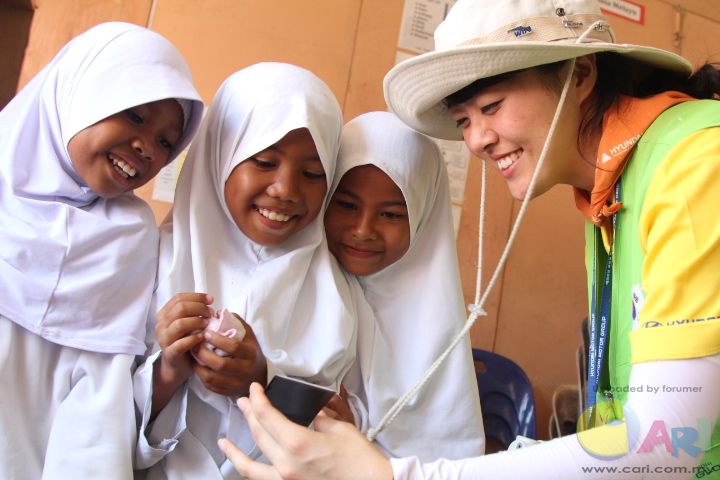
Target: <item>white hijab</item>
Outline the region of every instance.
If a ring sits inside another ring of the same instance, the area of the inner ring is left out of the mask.
[[[345,380],[346,388],[363,402],[365,411],[360,411],[360,425],[363,430],[377,425],[396,400],[411,389],[464,325],[465,316],[452,220],[447,173],[440,153],[434,142],[406,126],[392,114],[385,112],[373,112],[358,116],[344,127],[333,191],[344,174],[354,167],[370,164],[379,168],[395,182],[404,195],[408,210],[411,236],[410,248],[401,259],[375,274],[358,278],[373,313],[360,314],[358,330],[358,359]],[[457,346],[434,376],[375,440],[390,456],[399,457],[414,455],[427,462],[438,458],[462,458],[482,454],[484,450],[484,434],[469,338]]]
[[[157,231],[152,213],[146,203],[129,192],[109,201],[99,197],[84,184],[72,164],[67,151],[68,142],[77,133],[103,119],[133,106],[168,98],[186,99],[185,105],[191,105],[184,134],[172,153],[172,159],[188,144],[199,124],[203,107],[192,81],[189,69],[176,48],[159,34],[135,25],[113,22],[96,26],[69,42],[55,57],[0,113],[0,280],[0,313],[31,331],[55,343],[97,352],[139,354],[144,352],[145,323],[155,277],[157,261]]]
[[[330,89],[314,74],[297,66],[279,63],[260,63],[236,72],[221,85],[209,109],[199,133],[190,150],[179,178],[171,220],[161,227],[161,256],[157,306],[162,306],[174,293],[195,291],[213,294],[215,308],[226,308],[240,315],[252,328],[268,361],[286,375],[303,377],[324,385],[336,385],[354,359],[356,323],[347,283],[327,248],[322,223],[324,206],[316,219],[279,246],[266,248],[250,240],[235,224],[224,200],[224,185],[233,170],[238,164],[279,141],[291,130],[306,128],[310,131],[328,179],[333,178],[342,120],[340,108]]]

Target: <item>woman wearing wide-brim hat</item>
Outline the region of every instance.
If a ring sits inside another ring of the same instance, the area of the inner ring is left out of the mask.
[[[459,0],[436,32],[436,50],[396,65],[385,78],[385,95],[390,109],[411,127],[437,138],[464,140],[473,154],[498,167],[513,197],[527,201],[560,183],[574,186],[577,208],[586,216],[586,257],[590,311],[590,346],[587,407],[579,422],[584,432],[512,451],[457,461],[440,461],[423,465],[414,458],[387,460],[364,444],[361,436],[347,426],[324,418],[317,422],[318,433],[291,427],[270,408],[256,385],[249,399],[240,402],[260,445],[276,468],[248,463],[225,444],[226,451],[242,473],[255,478],[319,478],[493,478],[720,478],[720,285],[720,223],[717,218],[720,195],[720,71],[708,64],[695,72],[684,58],[655,48],[615,43],[613,33],[595,0]]]

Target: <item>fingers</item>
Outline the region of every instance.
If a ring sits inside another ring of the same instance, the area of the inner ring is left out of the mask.
[[[323,416],[315,417],[317,432],[296,424],[286,418],[270,404],[260,385],[252,383],[249,398],[240,398],[237,403],[244,414],[256,443],[273,465],[274,471],[284,478],[305,479],[328,478],[357,478],[365,480],[392,478],[392,470],[389,460],[366,440],[364,436],[352,425]]]
[[[214,346],[225,352],[230,356],[237,358],[243,358],[253,360],[258,356],[262,356],[262,350],[252,328],[240,317],[234,313],[233,314],[243,326],[245,333],[241,341],[232,337],[227,337],[211,330],[207,332],[206,340]]]
[[[238,315],[234,313],[233,314],[242,324],[245,330],[245,336],[243,340],[248,339],[252,340],[255,344],[258,344],[257,339],[251,326],[242,318]]]
[[[179,318],[196,317],[210,317],[213,312],[209,306],[212,299],[211,295],[200,293],[180,293],[173,296],[156,314],[156,323],[170,323]]]
[[[188,313],[187,309],[201,308],[204,307],[207,314],[203,315],[208,317],[212,314],[212,310],[208,307],[213,303],[213,297],[205,293],[185,292],[176,294],[157,312],[157,317],[171,316],[177,318],[182,316],[201,315],[201,313]]]
[[[244,477],[250,480],[276,480],[281,478],[279,474],[274,470],[272,466],[253,461],[231,442],[226,439],[219,439],[218,444],[219,448],[232,463],[240,474]]]
[[[204,340],[202,330],[207,326],[208,320],[201,317],[189,317],[177,319],[171,323],[165,322],[156,324],[156,333],[158,344],[165,350],[172,346],[177,342],[182,342],[175,346],[175,350],[187,351],[188,349]],[[189,341],[184,342],[185,338]]]
[[[354,424],[354,416],[347,400],[342,395],[343,391],[347,396],[347,392],[341,386],[341,395],[336,395],[332,398],[330,400],[324,408],[328,417]],[[332,411],[332,414],[328,413]]]
[[[272,439],[258,422],[256,417],[253,411],[248,397],[242,397],[237,400],[237,405],[243,413],[250,429],[253,438],[256,444],[267,458],[269,459],[271,464],[276,464],[284,455],[281,447]],[[251,384],[251,389],[254,387]]]
[[[288,456],[302,454],[303,445],[312,445],[312,438],[314,432],[289,420],[280,412],[271,405],[260,384],[254,383],[250,387],[250,398],[240,398],[237,402],[247,421],[256,444],[271,461],[274,465],[292,463]]]
[[[324,416],[332,418],[337,420],[341,420],[341,418],[338,412],[334,410],[327,406],[321,409],[317,416]]]
[[[260,347],[255,340],[246,338],[241,341],[232,338],[228,338],[215,332],[205,330],[204,337],[206,342],[222,351],[223,353],[214,352],[208,348],[199,348],[195,353],[202,363],[216,371],[224,373],[244,376],[265,383],[257,377],[266,370],[266,360]]]
[[[163,355],[168,361],[172,362],[177,358],[184,355],[198,345],[203,342],[204,338],[202,333],[189,334],[191,335],[181,336],[176,339],[172,336],[165,336],[166,344],[159,340],[159,343],[163,349]]]
[[[203,343],[193,350],[193,354],[197,362],[193,367],[196,374],[206,388],[211,391],[226,396],[247,396],[250,384],[254,381],[265,384],[267,374],[267,369],[265,359],[261,354],[254,356],[243,354],[250,358],[235,358],[231,356],[221,356],[211,350]],[[205,339],[209,338],[206,334]]]
[[[255,339],[251,339],[245,338],[241,341],[234,338],[227,337],[212,331],[207,331],[205,337],[207,342],[225,352],[229,356],[239,359],[245,359],[253,361],[257,356],[260,351],[259,345]]]
[[[340,421],[332,418],[328,416],[316,416],[313,422],[313,428],[318,432],[329,432],[334,430],[338,428],[343,428],[343,426],[349,426],[348,424],[353,422]]]
[[[246,346],[236,340],[229,339],[231,343],[236,343],[231,347],[222,347],[209,341],[209,339],[215,340],[222,336],[214,333],[205,331],[203,336],[204,340],[213,345],[220,348],[225,354],[220,354],[211,350],[204,344],[196,349],[193,353],[202,364],[218,372],[234,375],[247,376],[252,375],[254,370],[265,366],[265,360],[261,353],[257,351],[252,347]]]
[[[230,375],[217,372],[205,366],[194,364],[193,367],[194,372],[208,390],[221,395],[235,397],[248,395],[249,387],[252,380],[243,376]]]
[[[273,465],[281,465],[288,460],[288,455],[293,456],[293,441],[288,437],[309,430],[290,421],[271,405],[259,384],[253,383],[250,387],[250,397],[245,397],[238,399],[237,404],[244,415],[256,444]],[[277,430],[286,428],[283,432],[284,437],[278,435]],[[268,426],[273,422],[277,423],[268,430]],[[290,450],[285,445],[286,441],[291,445]],[[257,417],[262,416],[262,420]]]
[[[212,301],[212,296],[202,293],[181,293],[176,295],[161,308],[156,315],[156,331],[158,343],[164,349],[171,345],[180,339],[206,327],[208,322],[207,318],[212,315],[212,310],[207,303]],[[191,342],[194,346],[200,341],[196,338]],[[187,351],[188,343],[182,345],[183,351]]]

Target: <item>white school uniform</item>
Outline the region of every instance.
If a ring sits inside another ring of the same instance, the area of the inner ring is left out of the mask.
[[[332,179],[343,119],[336,100],[327,86],[311,72],[296,66],[279,63],[260,63],[237,72],[223,83],[216,95],[180,174],[171,221],[161,227],[161,256],[157,302],[158,309],[177,292],[205,292],[214,296],[214,308],[225,308],[238,314],[251,326],[266,357],[270,371],[303,378],[322,385],[336,385],[354,360],[356,328],[355,313],[346,280],[326,246],[322,221],[324,206],[316,219],[280,245],[271,248],[254,243],[236,226],[224,200],[224,186],[235,166],[279,141],[291,130],[308,128],[328,179]],[[136,463],[138,469],[150,468],[147,478],[237,478],[237,472],[217,447],[217,439],[226,436],[249,453],[254,447],[247,425],[233,398],[209,392],[194,375],[148,427],[151,406],[153,362],[161,352],[155,352],[135,374],[136,402],[143,416]]]
[[[74,39],[0,112],[0,338],[0,380],[4,386],[0,401],[0,478],[130,478],[135,430],[131,376],[135,355],[144,353],[145,324],[156,273],[158,234],[149,205],[130,192],[111,199],[102,199],[81,180],[67,152],[68,141],[77,133],[103,119],[134,106],[168,98],[184,99],[187,117],[184,134],[171,153],[173,158],[188,144],[200,121],[203,107],[183,58],[172,44],[158,34],[137,25],[116,22],[98,25]]]
[[[360,309],[357,360],[344,382],[351,396],[351,402],[359,428],[363,431],[376,426],[398,398],[410,390],[463,327],[465,316],[452,221],[447,173],[439,150],[431,140],[409,128],[388,112],[369,112],[349,122],[343,131],[334,188],[344,174],[354,167],[370,164],[379,168],[395,182],[403,193],[408,209],[411,237],[409,250],[395,263],[372,275],[358,277],[370,309]],[[442,457],[455,459],[484,453],[484,434],[469,337],[458,344],[433,377],[377,437],[377,444],[391,457],[414,455],[426,461]]]

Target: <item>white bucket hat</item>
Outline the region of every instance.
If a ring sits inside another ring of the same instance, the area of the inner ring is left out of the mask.
[[[458,0],[435,32],[435,50],[404,61],[390,70],[384,80],[384,93],[389,109],[409,126],[430,136],[451,140],[462,140],[462,133],[456,126],[444,104],[443,99],[479,79],[490,77],[503,73],[551,63],[603,51],[619,53],[655,67],[689,75],[693,68],[685,59],[674,53],[651,47],[614,43],[614,35],[596,0]]]

